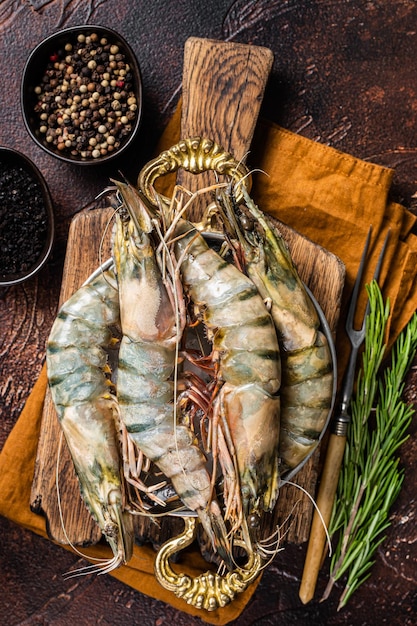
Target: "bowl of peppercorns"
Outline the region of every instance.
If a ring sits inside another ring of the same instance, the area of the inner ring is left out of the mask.
[[[53,206],[49,190],[41,173],[31,160],[19,151],[5,147],[0,147],[0,287],[5,287],[17,284],[27,280],[36,274],[46,263],[52,250],[54,238],[54,217]]]
[[[101,163],[117,157],[128,148],[138,133],[141,119],[142,103],[142,84],[139,66],[133,51],[123,37],[111,29],[100,26],[85,25],[72,27],[59,31],[43,40],[31,53],[25,65],[21,87],[21,103],[23,116],[27,130],[36,143],[49,154],[67,162],[86,165]]]

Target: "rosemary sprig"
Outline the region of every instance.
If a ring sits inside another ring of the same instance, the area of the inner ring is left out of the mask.
[[[390,508],[398,495],[404,478],[396,453],[399,447],[407,438],[406,432],[413,414],[413,407],[403,401],[404,378],[414,358],[417,347],[417,312],[394,344],[391,354],[391,363],[381,374],[380,370],[386,347],[384,339],[389,312],[389,302],[384,303],[378,284],[374,281],[367,287],[370,307],[366,322],[366,334],[362,366],[358,374],[356,390],[351,403],[352,420],[348,430],[346,447],[329,530],[332,537],[338,532],[338,540],[331,563],[329,581],[322,599],[327,598],[335,582],[343,576],[347,577],[345,588],[340,598],[338,609],[342,608],[360,585],[370,576],[375,552],[385,537],[384,532],[390,524],[389,519]]]

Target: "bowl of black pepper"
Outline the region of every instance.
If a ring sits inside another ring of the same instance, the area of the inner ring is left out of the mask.
[[[0,287],[5,287],[17,284],[27,280],[36,274],[45,264],[50,256],[54,239],[54,215],[52,202],[49,191],[43,176],[31,160],[21,153],[10,148],[0,147]]]
[[[57,32],[44,40],[32,51],[25,65],[21,86],[21,108],[26,127],[33,140],[49,154],[70,163],[92,165],[117,157],[129,147],[137,135],[140,126],[142,107],[142,82],[138,62],[131,48],[122,36],[111,29],[100,26],[85,25],[72,27]]]

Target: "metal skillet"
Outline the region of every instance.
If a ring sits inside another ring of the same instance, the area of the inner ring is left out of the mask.
[[[246,564],[235,569],[223,576],[218,573],[208,572],[196,577],[175,573],[169,562],[170,556],[191,544],[197,536],[197,525],[194,512],[187,510],[175,495],[167,482],[159,492],[153,491],[166,506],[155,506],[149,503],[148,513],[152,516],[174,515],[182,517],[185,525],[183,533],[167,541],[158,551],[155,564],[155,575],[160,584],[196,607],[213,610],[228,603],[240,592],[256,579],[265,563],[265,557],[255,550],[247,551],[248,557]],[[246,179],[248,172],[244,165],[235,161],[231,155],[209,140],[197,138],[182,142],[146,166],[139,176],[139,188],[146,198],[154,207],[158,207],[154,183],[159,176],[182,167],[197,174],[212,168],[217,174],[225,174],[235,180]],[[317,312],[322,331],[328,342],[332,364],[332,391],[330,405],[326,421],[315,443],[300,463],[295,467],[280,477],[281,486],[290,481],[305,464],[317,448],[329,423],[336,395],[336,355],[331,331],[323,312],[310,290],[305,288]],[[211,248],[221,247],[225,240],[222,234],[214,231],[206,232],[199,230]],[[157,478],[149,471],[142,481],[149,487],[161,481],[161,474]],[[109,258],[87,281],[93,280],[97,273],[111,267],[113,261]],[[234,540],[234,546],[245,549],[245,543],[239,538]],[[164,205],[170,206],[167,198],[163,198]]]
[[[209,571],[196,577],[176,573],[170,564],[170,557],[187,547],[195,540],[197,533],[197,522],[195,512],[188,509],[179,501],[168,480],[166,485],[154,493],[166,506],[156,506],[149,501],[148,513],[152,516],[171,516],[184,518],[184,531],[167,542],[158,550],[155,563],[155,577],[161,585],[194,606],[211,611],[226,605],[233,600],[236,594],[245,590],[258,576],[265,562],[261,555],[255,552],[250,555],[245,565],[236,567],[233,571],[222,575],[218,572]],[[301,463],[279,478],[282,485],[292,480],[313,454],[319,445],[330,421],[336,396],[337,376],[336,353],[331,331],[321,307],[309,288],[304,284],[307,292],[313,303],[320,321],[320,327],[327,339],[331,355],[333,372],[333,387],[331,404],[325,424],[315,445]],[[225,240],[219,233],[202,233],[210,246],[218,246]],[[112,267],[114,261],[110,258],[105,262],[87,279],[86,283],[90,282],[102,272]],[[142,481],[149,487],[161,481],[161,476],[148,472]],[[235,546],[245,551],[245,544],[237,538]],[[118,366],[114,367],[116,378]]]

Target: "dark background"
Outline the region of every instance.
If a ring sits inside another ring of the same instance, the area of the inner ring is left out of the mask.
[[[107,185],[109,176],[119,169],[132,179],[152,154],[159,136],[174,110],[181,90],[184,42],[190,35],[266,46],[274,50],[275,60],[261,114],[294,132],[364,159],[396,169],[391,198],[414,210],[417,169],[417,5],[413,0],[381,1],[339,0],[174,0],[89,0],[4,0],[0,4],[0,145],[19,149],[36,162],[51,189],[57,218],[57,240],[51,260],[41,273],[26,284],[0,292],[0,447],[12,428],[41,369],[45,353],[45,341],[56,313],[67,232],[71,217]],[[141,135],[125,157],[102,168],[84,168],[63,164],[43,153],[27,135],[20,112],[19,95],[21,75],[27,55],[43,37],[63,27],[84,23],[101,24],[119,30],[133,47],[142,70],[144,93],[144,117]],[[297,595],[306,546],[287,546],[265,573],[258,590],[235,626],[376,624],[417,624],[417,539],[415,485],[417,478],[415,423],[401,452],[405,471],[404,488],[394,508],[386,540],[379,549],[371,579],[358,591],[344,611],[336,612],[339,585],[328,602],[302,606]],[[76,578],[66,582],[61,577],[78,558],[1,518],[0,523],[0,623],[90,626],[96,624],[131,626],[194,625],[203,623],[129,588],[109,576]],[[416,402],[417,370],[410,373],[406,394],[409,400]],[[326,584],[326,570],[320,575],[317,599]]]

